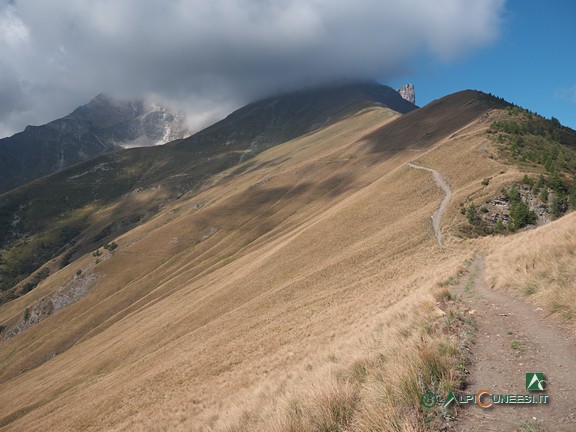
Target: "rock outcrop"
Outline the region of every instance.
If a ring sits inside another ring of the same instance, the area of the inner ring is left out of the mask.
[[[399,89],[397,90],[398,92],[402,97],[404,99],[414,104],[415,104],[416,99],[415,98],[415,94],[414,85],[409,83],[403,86]]]

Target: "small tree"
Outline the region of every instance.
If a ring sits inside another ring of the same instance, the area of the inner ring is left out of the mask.
[[[511,205],[510,215],[513,229],[518,229],[523,227],[528,224],[534,223],[536,220],[536,214],[532,211],[529,208],[524,201],[520,200],[519,202],[516,202]]]
[[[505,227],[502,221],[503,220],[499,218],[496,223],[496,224],[494,228],[494,232],[497,234],[503,234],[505,231]]]
[[[544,203],[548,203],[549,193],[547,188],[543,188],[540,193],[539,197],[542,202]]]
[[[564,183],[560,177],[557,172],[554,172],[550,180],[550,184],[552,189],[556,192],[563,192],[565,189]]]
[[[522,180],[522,183],[531,187],[535,186],[534,185],[534,180],[526,174],[525,174]]]
[[[511,187],[508,194],[509,200],[511,204],[522,201],[521,200],[521,196],[517,187],[515,185]]]
[[[479,220],[477,213],[477,207],[473,204],[471,204],[467,210],[466,212],[466,216],[469,223],[473,225],[477,223]]]
[[[561,201],[558,196],[558,194],[554,194],[552,199],[551,206],[550,210],[552,219],[558,219],[562,214],[562,210]]]
[[[28,321],[30,318],[30,313],[29,308],[27,308],[24,310],[23,317],[24,322],[28,322]]]

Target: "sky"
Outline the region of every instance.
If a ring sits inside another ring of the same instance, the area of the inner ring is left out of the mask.
[[[105,0],[0,0],[0,137],[9,136],[29,124],[38,125],[66,115],[101,92],[120,98],[148,98],[185,111],[191,129],[198,129],[253,100],[279,92],[336,80],[377,78],[380,82],[396,87],[407,82],[415,83],[417,102],[421,106],[437,98],[470,87],[492,93],[548,117],[555,116],[564,124],[576,128],[576,49],[575,3],[568,0],[537,1],[533,0]]]
[[[418,105],[422,106],[441,96],[465,89],[475,89],[494,94],[548,118],[555,117],[565,125],[576,130],[576,2],[571,0],[552,0],[548,1],[526,0],[508,0],[501,15],[500,33],[496,41],[454,61],[444,62],[425,56],[414,59],[411,72],[387,82],[393,86],[399,86],[409,81],[415,85]]]

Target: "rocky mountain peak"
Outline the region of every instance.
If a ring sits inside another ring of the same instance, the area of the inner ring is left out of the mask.
[[[151,146],[159,145],[182,138],[190,134],[186,126],[183,114],[164,105],[144,100],[119,100],[101,93],[90,102],[78,108],[68,115],[44,125],[27,127],[24,131],[7,138],[0,139],[0,171],[3,175],[0,179],[0,194],[40,177],[60,170],[68,166],[104,153],[124,148]]]
[[[403,86],[397,90],[398,92],[402,97],[404,99],[414,104],[415,104],[415,92],[414,85],[409,83]]]
[[[186,128],[183,114],[164,105],[142,100],[119,100],[104,94],[100,94],[87,104],[76,109],[69,117],[85,121],[103,138],[118,146],[125,148],[163,144],[170,141],[182,138],[190,133]]]

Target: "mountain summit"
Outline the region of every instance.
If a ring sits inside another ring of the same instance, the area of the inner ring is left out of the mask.
[[[142,100],[134,100],[128,101],[118,100],[104,94],[100,94],[87,104],[76,109],[67,117],[87,122],[97,132],[98,136],[111,142],[115,145],[124,148],[148,146],[163,144],[183,137],[187,132],[184,126],[184,118],[182,114],[171,109],[167,106]]]
[[[0,140],[0,171],[4,174],[0,180],[0,194],[40,177],[62,169],[67,166],[93,157],[97,155],[122,148],[162,144],[182,137],[187,134],[182,115],[164,106],[140,100],[130,101],[120,101],[101,93],[87,104],[78,108],[68,115],[41,126],[28,126],[24,131]]]

